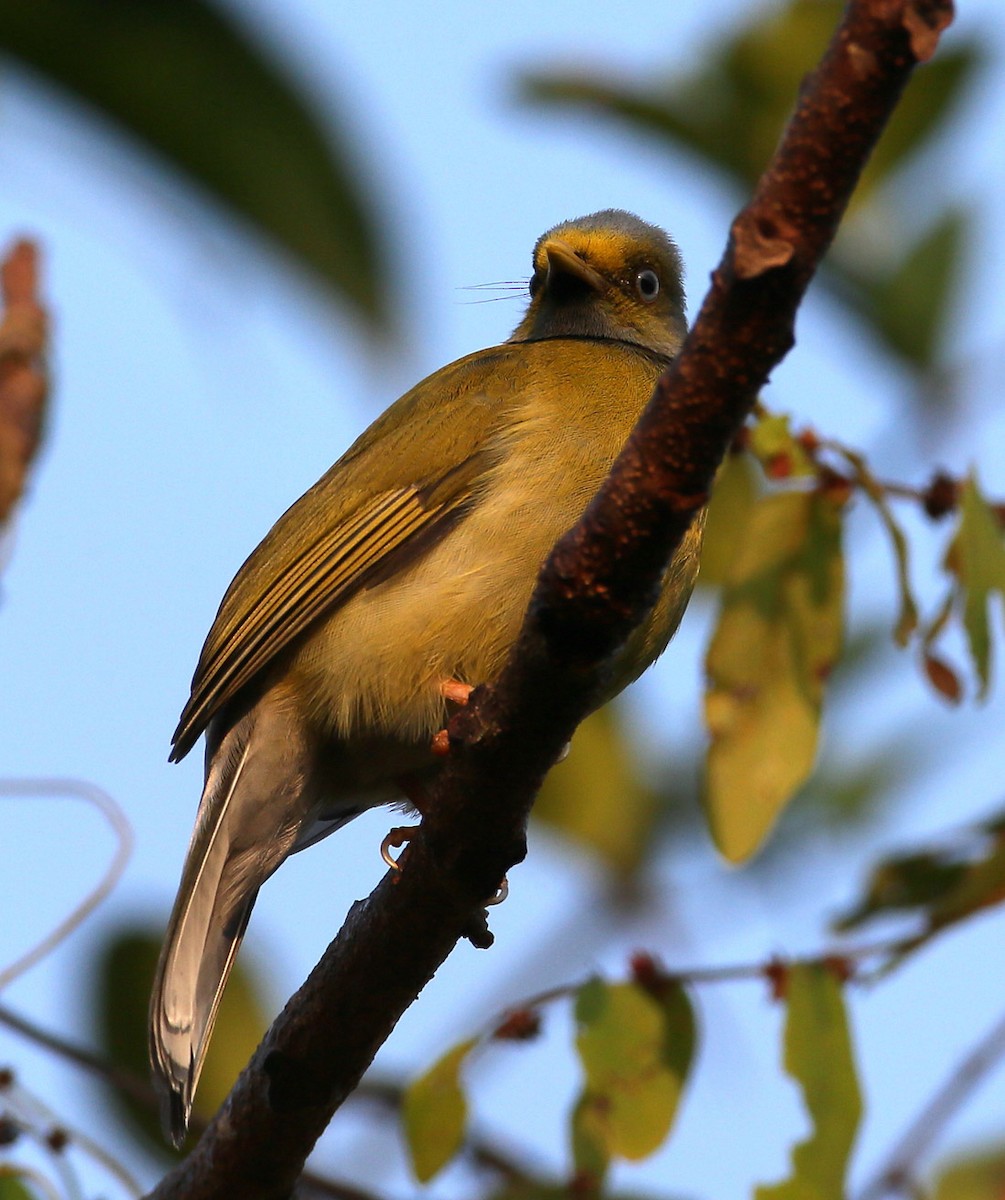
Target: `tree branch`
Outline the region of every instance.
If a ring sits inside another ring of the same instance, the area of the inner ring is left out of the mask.
[[[607,661],[651,603],[664,565],[708,495],[719,462],[771,371],[792,345],[795,309],[835,232],[856,181],[915,64],[929,58],[952,15],[951,0],[853,0],[819,67],[806,81],[782,141],[749,206],[737,217],[707,298],[679,357],[665,376],[605,484],[579,523],[557,544],[539,578],[518,644],[497,682],[477,690],[451,724],[451,753],[433,791],[429,815],[403,857],[403,872],[385,877],[366,903],[355,904],[337,938],[273,1026],[193,1153],[151,1193],[157,1199],[241,1196],[246,1200],[289,1196],[310,1149],[406,1009],[462,936],[483,947],[492,937],[474,914],[525,851],[525,822],[539,785],[599,690]]]
[[[28,470],[40,444],[48,390],[48,383],[43,364],[47,332],[47,315],[37,296],[38,248],[30,241],[20,241],[13,246],[0,264],[0,290],[4,309],[0,314],[0,527],[5,523],[23,491]]]

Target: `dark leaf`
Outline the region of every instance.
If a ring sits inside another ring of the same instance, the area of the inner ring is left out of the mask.
[[[632,129],[681,145],[721,169],[744,193],[755,183],[777,143],[804,74],[815,63],[838,22],[843,6],[840,0],[797,0],[769,14],[757,10],[753,20],[720,43],[690,75],[642,86],[593,72],[553,70],[524,76],[523,96],[538,105],[582,107],[626,123]],[[931,138],[972,76],[980,57],[975,41],[944,49],[925,67],[922,78],[906,92],[867,167],[854,202],[859,204],[868,192]]]
[[[962,252],[969,234],[969,217],[961,211],[951,210],[945,214],[910,247],[888,275],[875,272],[868,278],[860,277],[860,284],[867,299],[868,314],[875,328],[891,350],[920,370],[927,371],[935,365],[945,338],[945,323],[960,271]]]
[[[104,1056],[112,1063],[129,1069],[140,1078],[149,1078],[147,1040],[149,996],[160,947],[160,932],[144,927],[121,930],[109,938],[96,956],[94,966],[96,991],[95,1019],[97,1039]],[[261,1039],[267,1024],[264,1007],[243,961],[235,966],[222,1001],[219,1016],[200,1080],[195,1105],[196,1113],[208,1118],[216,1111]],[[123,1111],[132,1132],[141,1134],[147,1146],[168,1154],[154,1104],[139,1105],[112,1092],[117,1105]]]
[[[282,68],[220,6],[197,0],[0,0],[0,48],[97,110],[166,163],[311,270],[377,330],[387,323],[387,297],[381,282],[387,278],[373,217],[374,208],[342,136],[328,117],[323,123]]]

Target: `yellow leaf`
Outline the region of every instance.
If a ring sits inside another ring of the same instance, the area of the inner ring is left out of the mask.
[[[826,966],[817,963],[793,966],[786,978],[787,1013],[784,1058],[785,1070],[799,1084],[812,1126],[809,1136],[792,1149],[792,1172],[788,1179],[775,1185],[758,1187],[755,1200],[844,1200],[846,1169],[861,1117],[862,1105],[840,982]]]
[[[638,868],[650,843],[658,808],[656,795],[642,780],[636,768],[629,737],[618,718],[617,706],[609,705],[585,720],[574,736],[568,757],[550,772],[535,804],[534,815],[588,847],[611,869],[626,875]]]
[[[636,1160],[646,1157],[661,1145],[670,1131],[683,1088],[684,1072],[670,1067],[667,1052],[667,1017],[659,1002],[633,983],[611,985],[595,979],[582,988],[577,1004],[577,1047],[586,1077],[584,1090],[574,1114],[574,1147],[597,1163],[606,1155]]]
[[[761,464],[769,478],[778,479],[815,475],[816,469],[800,442],[793,435],[789,416],[785,414],[762,413],[751,427],[750,448]]]
[[[705,784],[705,802],[712,832],[720,851],[731,861],[742,861],[756,851],[790,798],[809,775],[815,760],[824,687],[841,647],[843,628],[843,567],[839,510],[830,500],[815,493],[787,492],[765,497],[755,509],[724,589],[721,616],[707,655],[708,686],[704,711],[710,738]]]
[[[996,591],[1000,600],[1005,601],[1005,543],[998,520],[981,494],[975,476],[971,474],[964,487],[961,502],[961,519],[955,542],[955,560],[964,596],[963,619],[971,654],[980,680],[979,698],[985,699],[989,690],[992,650],[989,623],[989,612],[992,596]]]
[[[932,1195],[934,1200],[1000,1200],[1005,1193],[1005,1147],[1000,1145],[972,1152],[967,1155],[958,1157],[940,1169]]]
[[[758,471],[752,457],[746,453],[728,454],[716,478],[709,505],[700,562],[699,585],[716,586],[724,583],[745,537],[745,527],[759,495]]]
[[[421,1076],[414,1080],[405,1093],[402,1113],[404,1130],[414,1172],[420,1182],[428,1182],[449,1162],[462,1145],[467,1120],[467,1104],[460,1084],[459,1073],[465,1059],[478,1040],[470,1039],[453,1048]]]

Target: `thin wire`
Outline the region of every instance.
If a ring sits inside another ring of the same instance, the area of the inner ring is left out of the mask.
[[[65,778],[30,780],[0,779],[0,796],[19,797],[37,797],[70,796],[81,799],[95,807],[104,816],[117,839],[117,848],[108,867],[99,883],[70,914],[36,945],[0,972],[0,991],[44,958],[79,926],[116,886],[124,871],[132,852],[133,833],[125,814],[108,793],[87,781]]]

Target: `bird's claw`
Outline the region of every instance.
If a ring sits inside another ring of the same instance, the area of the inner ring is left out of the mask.
[[[394,857],[391,851],[408,843],[419,826],[398,826],[392,828],[386,835],[381,844],[381,856],[384,862],[394,871],[400,873],[402,869],[400,861]],[[507,898],[509,893],[508,878],[504,877],[495,895],[485,902],[486,908],[503,903]]]
[[[418,826],[399,826],[391,829],[381,843],[381,856],[384,862],[393,870],[397,872],[401,872],[401,865],[391,852],[392,849],[399,848],[408,843]]]

